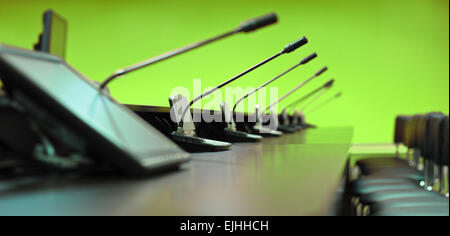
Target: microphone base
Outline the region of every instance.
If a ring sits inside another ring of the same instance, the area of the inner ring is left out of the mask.
[[[291,127],[291,130],[292,128],[295,132],[299,131],[303,131],[302,130],[306,129],[304,125],[296,124],[294,125],[289,126]]]
[[[295,129],[298,131],[307,130],[305,129],[313,128],[317,128],[317,126],[309,124],[297,124],[296,126],[295,124]]]
[[[292,126],[283,125],[279,125],[278,127],[278,131],[285,133],[293,133],[297,131],[298,129],[296,127]]]
[[[182,133],[177,132],[173,132],[171,135],[172,140],[182,147],[184,149],[189,152],[208,152],[225,151],[230,149],[232,145],[231,143],[218,141],[207,139],[201,138],[196,136],[192,136],[186,135]]]
[[[304,129],[313,128],[317,128],[317,126],[312,124],[304,124],[303,127],[304,125]]]
[[[224,139],[226,139],[228,141],[238,143],[246,143],[253,142],[251,143],[261,142],[263,139],[263,137],[259,135],[251,134],[245,132],[239,131],[234,130],[229,128],[225,128],[224,131],[224,135],[225,135]]]
[[[259,128],[255,128],[257,129],[253,129],[253,133],[259,135],[263,137],[279,137],[283,135],[283,133],[279,131],[267,129]]]

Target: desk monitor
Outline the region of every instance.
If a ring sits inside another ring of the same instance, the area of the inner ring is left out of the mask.
[[[51,10],[47,10],[43,16],[43,31],[39,38],[39,42],[34,46],[35,50],[40,51],[46,52],[51,54],[56,55],[64,59],[66,55],[67,27],[67,21],[63,18]]]
[[[5,88],[15,99],[25,96],[22,103],[32,103],[33,109],[29,109],[33,116],[38,117],[46,114],[63,125],[84,142],[89,157],[99,158],[101,157],[111,161],[118,168],[130,174],[142,174],[170,167],[175,167],[184,162],[189,160],[188,154],[183,151],[171,141],[127,108],[114,100],[106,92],[101,92],[96,86],[67,64],[59,57],[40,52],[36,52],[19,49],[0,44],[0,74],[4,75]]]

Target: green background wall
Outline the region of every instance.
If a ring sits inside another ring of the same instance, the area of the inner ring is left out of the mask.
[[[433,111],[449,112],[449,0],[350,0],[346,1],[328,0],[280,0],[276,1],[236,0],[219,1],[203,0],[130,0],[126,1],[108,0],[48,1],[0,0],[0,42],[31,49],[42,29],[41,14],[50,7],[66,18],[69,23],[67,59],[69,63],[93,80],[102,80],[115,70],[169,50],[230,30],[246,19],[274,11],[280,15],[279,24],[248,35],[239,35],[130,75],[113,83],[110,87],[115,98],[124,103],[168,106],[167,98],[172,88],[180,86],[192,88],[192,79],[200,78],[205,88],[219,83],[278,51],[288,43],[304,35],[312,42],[300,51],[287,55],[246,77],[241,82],[232,84],[244,87],[257,85],[286,69],[311,52],[317,51],[320,57],[306,67],[295,71],[281,81],[274,83],[281,95],[325,64],[331,68],[324,77],[311,84],[302,92],[307,92],[332,77],[336,78],[336,87],[323,100],[339,91],[343,91],[343,97],[315,111],[307,117],[309,121],[324,126],[351,125],[355,127],[354,142],[391,142],[395,115],[400,113],[405,114]],[[301,95],[300,94],[279,105],[279,109]]]

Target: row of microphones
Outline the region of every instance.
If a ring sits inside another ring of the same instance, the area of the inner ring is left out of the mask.
[[[263,110],[261,111],[260,112],[259,107],[256,108],[257,122],[257,123],[254,128],[254,132],[259,133],[266,136],[280,136],[284,133],[283,132],[277,130],[265,128],[263,125],[263,120],[262,116],[266,114],[267,111],[269,111],[269,116],[271,121],[275,121],[275,127],[278,127],[278,114],[275,114],[272,109],[273,107],[290,96],[322,74],[328,70],[328,67],[324,67],[319,70],[312,76],[307,79],[281,97],[276,101],[271,104]]]
[[[308,109],[306,109],[306,106],[298,110],[294,110],[294,114],[290,120],[291,124],[291,127],[295,127],[299,130],[307,128],[315,127],[316,126],[307,123],[305,117],[305,113],[309,115],[316,111],[341,97],[342,97],[342,92],[338,92],[329,98],[315,106],[315,107]],[[307,105],[311,105],[318,100],[315,100],[311,102]]]
[[[329,91],[332,86],[333,85],[329,85],[329,87],[324,86],[329,89],[323,89],[317,94],[313,97],[305,104],[301,107],[301,110],[305,111],[305,110],[317,101]]]
[[[250,92],[238,100],[233,107],[233,112],[234,114],[237,107],[238,104],[248,97],[266,86],[280,78],[293,70],[298,67],[306,64],[317,57],[317,53],[314,53],[309,56],[301,60],[300,62],[279,75],[266,82]]]
[[[328,81],[321,86],[315,89],[309,93],[300,98],[292,103],[285,107],[286,110],[291,109],[295,109],[298,105],[312,97],[318,93],[322,91],[330,89],[334,84],[334,79],[332,79]]]
[[[284,54],[290,53],[303,46],[308,43],[307,37],[303,37],[298,40],[288,45],[281,51],[264,60],[239,74],[208,91],[193,99],[189,104],[189,106],[191,106],[196,102],[208,96],[223,87],[238,79],[251,72],[260,67]],[[188,107],[184,113],[183,114],[183,118],[185,115],[186,111],[191,108]]]
[[[282,55],[290,53],[307,44],[309,42],[305,36],[284,47],[280,52],[273,55],[235,76],[227,80],[219,85],[195,98],[186,106],[184,106],[183,98],[178,95],[178,99],[175,97],[170,98],[171,110],[175,110],[183,104],[184,108],[182,111],[181,116],[177,118],[178,126],[177,130],[171,134],[173,140],[185,147],[194,145],[198,147],[198,150],[205,150],[210,151],[225,150],[231,148],[231,143],[227,142],[223,142],[202,138],[197,136],[195,131],[191,131],[194,125],[189,125],[185,126],[186,121],[189,122],[193,122],[190,112],[190,108],[193,104],[210,95],[225,86],[231,83],[273,60],[281,56]],[[260,139],[256,136],[249,136],[253,139]]]
[[[191,44],[184,47],[167,52],[163,54],[146,60],[126,68],[120,69],[108,77],[105,81],[100,84],[100,89],[104,89],[110,82],[129,73],[140,69],[149,66],[195,49],[228,37],[240,33],[247,33],[255,31],[266,26],[274,24],[278,22],[278,17],[275,13],[271,13],[263,16],[245,21],[236,28],[230,31],[209,39]]]
[[[333,95],[327,99],[315,106],[314,107],[307,110],[304,110],[304,112],[308,112],[306,113],[310,114],[318,110],[323,107],[324,107],[333,101],[341,97],[342,97],[342,92],[337,92],[337,93]]]
[[[319,87],[295,101],[290,104],[284,108],[279,116],[279,122],[280,120],[279,129],[284,131],[290,133],[297,131],[306,127],[307,126],[305,122],[303,111],[302,109],[297,110],[296,108],[301,104],[317,94],[322,95],[319,93],[330,90],[334,84],[334,79],[331,79]],[[288,113],[293,108],[293,114],[291,118]],[[309,104],[312,104],[315,100]]]
[[[263,113],[269,110],[280,102],[285,99],[289,96],[308,83],[319,76],[323,73],[329,69],[326,67],[324,67],[321,69],[312,76],[297,86],[281,97],[275,102],[270,105],[265,109],[262,111]],[[334,80],[335,79],[331,80],[334,81]]]
[[[263,125],[263,117],[269,110],[269,118],[274,119],[278,125],[278,115],[273,113],[272,108],[276,105],[326,71],[327,67],[323,68],[316,73],[263,110],[257,104],[255,108],[255,124],[243,131],[237,130],[234,118],[235,118],[237,106],[248,97],[270,84],[279,79],[295,69],[313,60],[317,57],[316,53],[309,55],[296,64],[277,76],[269,80],[247,94],[236,102],[231,111],[226,103],[220,104],[222,113],[223,120],[226,126],[222,134],[224,141],[219,141],[198,137],[191,112],[192,105],[220,89],[241,78],[253,71],[285,54],[292,53],[309,42],[305,36],[284,47],[281,51],[280,51],[237,75],[229,79],[210,90],[195,98],[189,102],[183,95],[176,95],[169,97],[169,103],[171,107],[171,117],[177,124],[177,129],[171,133],[171,139],[189,151],[219,151],[228,149],[233,145],[229,142],[258,142],[262,140],[264,136],[278,136],[283,134],[275,129],[268,128]],[[276,14],[272,13],[256,18],[248,20],[242,23],[236,28],[230,31],[212,38],[185,46],[146,60],[131,66],[118,70],[99,85],[100,91],[107,91],[107,85],[114,80],[127,74],[190,51],[217,41],[239,33],[248,33],[273,24],[278,22],[278,18]]]
[[[231,112],[227,103],[223,102],[220,106],[221,106],[222,118],[226,123],[226,127],[223,134],[225,138],[231,141],[238,142],[257,142],[262,140],[262,136],[248,133],[237,130],[235,121],[234,116],[236,113],[236,109],[239,104],[247,98],[261,89],[284,76],[295,69],[301,66],[306,64],[311,61],[317,57],[317,53],[314,53],[304,58],[298,63],[288,69],[282,73],[271,79],[251,91],[236,101]]]

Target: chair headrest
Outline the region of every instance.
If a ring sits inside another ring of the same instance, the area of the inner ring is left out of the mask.
[[[395,127],[394,138],[394,142],[395,144],[399,144],[404,143],[404,139],[403,138],[407,121],[411,118],[410,117],[401,115],[396,117]]]
[[[414,142],[415,126],[415,122],[413,118],[411,117],[410,117],[406,120],[405,124],[402,137],[404,145],[410,148],[413,148],[414,146]]]
[[[442,150],[440,163],[437,164],[439,164],[448,166],[449,164],[449,116],[446,116],[441,127],[443,136],[442,137],[443,140],[442,145]]]
[[[428,115],[417,115],[412,118],[415,120],[415,129],[413,146],[422,150],[423,150],[425,145],[425,140],[426,126],[428,118]]]
[[[424,158],[437,161],[440,157],[442,150],[442,136],[441,131],[442,133],[441,125],[445,118],[445,115],[438,113],[429,113],[426,128],[425,143],[423,153]]]

